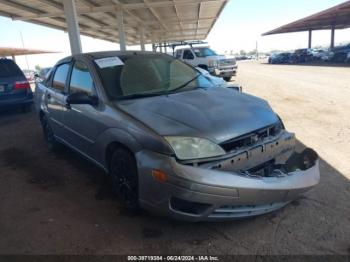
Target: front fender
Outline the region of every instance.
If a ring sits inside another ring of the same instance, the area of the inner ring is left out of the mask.
[[[138,142],[136,138],[129,133],[121,129],[117,128],[109,128],[99,135],[96,141],[95,146],[94,155],[96,160],[103,165],[103,166],[107,171],[108,167],[108,163],[106,163],[106,153],[108,145],[109,145],[114,142],[120,143],[126,147],[134,153],[136,153],[141,150],[141,146]]]

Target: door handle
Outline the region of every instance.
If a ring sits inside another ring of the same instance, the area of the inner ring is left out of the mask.
[[[47,99],[51,100],[49,99],[51,99],[51,94],[49,92],[47,95]]]

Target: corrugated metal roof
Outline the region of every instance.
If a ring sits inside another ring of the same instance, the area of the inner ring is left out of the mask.
[[[268,35],[284,33],[296,32],[312,30],[316,30],[331,29],[333,25],[335,29],[342,29],[350,27],[350,0],[343,3],[328,9],[307,17],[288,24],[280,27],[271,31],[265,33],[262,35]]]
[[[119,42],[119,37],[116,14],[121,8],[124,12],[124,23],[127,45],[139,44],[140,34],[139,29],[142,25],[145,29],[145,39],[146,43],[151,43],[153,38],[156,42],[162,41],[191,40],[201,40],[206,38],[216,21],[228,0],[75,0],[81,34],[97,38],[114,42]],[[15,20],[20,20],[47,26],[67,31],[67,27],[63,10],[63,0],[0,0],[0,15],[9,17]]]

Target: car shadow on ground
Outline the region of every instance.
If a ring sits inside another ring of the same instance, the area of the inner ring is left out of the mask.
[[[29,254],[145,254],[233,254],[350,254],[349,240],[350,186],[349,180],[323,159],[320,159],[321,181],[314,189],[282,209],[269,214],[247,219],[224,222],[213,222],[190,223],[157,216],[144,212],[134,214],[124,209],[112,189],[110,181],[101,170],[66,147],[57,153],[48,152],[43,141],[39,122],[34,114],[22,114],[11,113],[0,116],[0,186],[0,198],[2,202],[0,232],[6,233],[0,240],[0,253]],[[298,150],[305,147],[302,143],[298,142]]]

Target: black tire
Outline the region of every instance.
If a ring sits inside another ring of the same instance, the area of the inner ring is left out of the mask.
[[[118,148],[113,151],[110,161],[109,170],[113,183],[114,190],[123,204],[125,208],[131,211],[135,212],[140,210],[139,204],[138,183],[138,175],[136,162],[134,156],[127,150],[123,148]]]
[[[231,76],[229,77],[223,77],[223,78],[226,82],[230,82],[232,77]]]
[[[41,121],[44,137],[46,143],[49,150],[52,151],[58,151],[62,146],[56,139],[54,135],[54,133],[50,125],[46,116],[44,115],[41,119]]]

